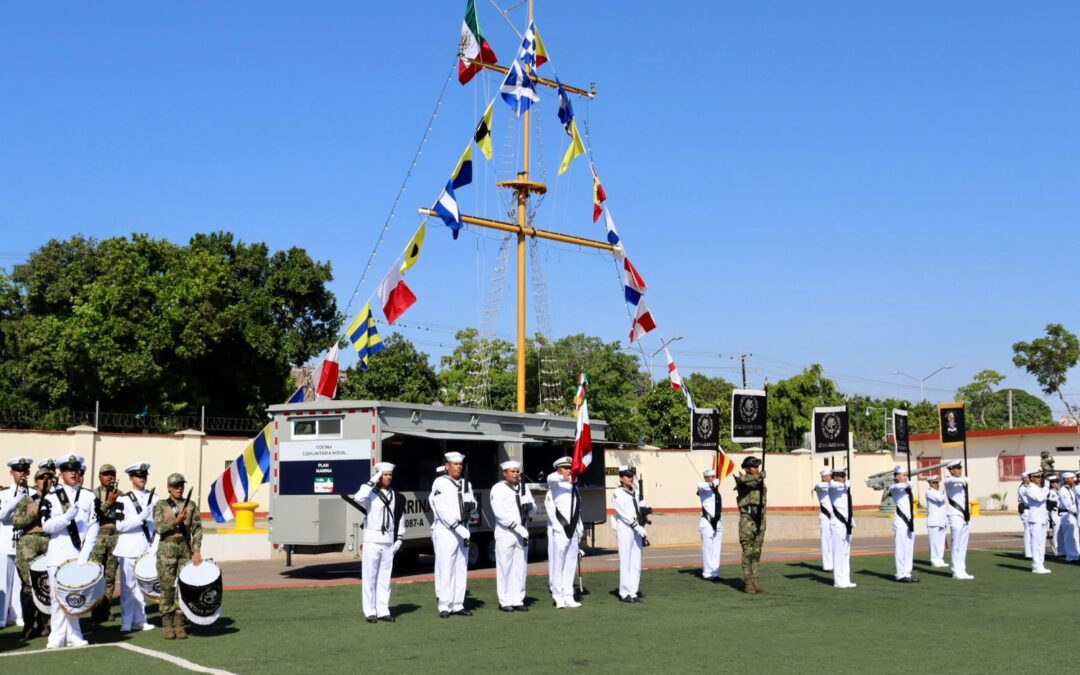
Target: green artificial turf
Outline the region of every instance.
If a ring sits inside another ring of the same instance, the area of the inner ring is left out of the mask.
[[[211,628],[191,628],[188,641],[163,641],[160,631],[121,637],[115,621],[87,637],[94,642],[128,639],[134,644],[175,654],[199,664],[241,673],[336,671],[461,673],[595,671],[682,673],[702,669],[750,673],[1015,672],[1019,669],[1049,669],[1061,664],[1052,647],[1060,637],[1078,634],[1080,621],[1070,607],[1080,586],[1080,566],[1049,563],[1054,575],[1036,576],[1016,551],[970,552],[969,567],[975,581],[955,581],[943,570],[932,570],[917,562],[915,573],[923,582],[909,586],[892,582],[892,556],[854,557],[852,578],[859,588],[839,591],[814,563],[776,563],[763,566],[762,583],[771,593],[752,597],[738,591],[737,567],[723,566],[721,583],[701,581],[697,569],[645,571],[641,587],[647,601],[637,606],[620,603],[612,593],[617,584],[617,573],[588,574],[583,608],[556,610],[550,605],[544,577],[529,576],[528,595],[536,599],[529,613],[508,614],[497,611],[493,580],[472,580],[470,597],[476,616],[438,619],[432,583],[395,584],[391,603],[398,623],[370,625],[362,621],[358,586],[226,592],[223,618]],[[79,673],[132,672],[138,656],[110,648],[0,659],[0,666],[11,672],[46,672],[77,661]],[[23,644],[10,628],[0,631],[0,650],[39,649],[44,640]],[[146,657],[142,667],[157,672],[166,664]]]

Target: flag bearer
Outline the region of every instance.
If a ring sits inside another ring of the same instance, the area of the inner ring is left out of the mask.
[[[966,556],[970,532],[970,509],[969,488],[967,478],[963,476],[963,467],[960,460],[954,460],[946,464],[950,474],[945,480],[945,488],[947,500],[947,514],[951,536],[951,562],[953,578],[963,580],[971,580],[975,578],[966,571]]]
[[[890,488],[890,492],[895,504],[895,513],[893,521],[895,556],[895,581],[906,583],[917,583],[919,579],[912,577],[913,563],[914,523],[914,501],[907,468],[897,465],[894,469],[894,483]]]
[[[0,627],[5,626],[9,621],[19,626],[24,626],[22,605],[19,599],[21,595],[21,579],[17,573],[16,562],[17,542],[19,533],[14,526],[14,516],[17,505],[29,494],[28,481],[29,472],[33,461],[30,457],[16,457],[7,463],[13,483],[10,487],[0,490]]]
[[[146,620],[145,599],[135,573],[136,562],[146,551],[151,551],[151,555],[156,555],[157,540],[153,522],[153,510],[160,497],[145,489],[151,464],[140,462],[126,466],[125,471],[129,478],[132,488],[126,495],[117,500],[116,507],[117,518],[116,527],[118,534],[113,552],[120,562],[119,573],[121,596],[121,631],[144,631],[153,630],[154,626]]]
[[[1043,486],[1043,476],[1040,470],[1031,473],[1029,484],[1020,488],[1020,498],[1024,501],[1028,518],[1028,527],[1025,533],[1032,556],[1032,572],[1036,574],[1048,574],[1052,572],[1044,567],[1048,522],[1047,501],[1050,492],[1049,488]]]
[[[718,579],[720,562],[723,531],[722,514],[722,498],[719,492],[720,482],[714,469],[707,469],[703,474],[704,481],[698,484],[697,490],[702,510],[699,527],[702,543],[703,566],[702,575],[704,579]]]
[[[527,559],[529,540],[528,522],[535,505],[532,495],[522,479],[520,462],[511,460],[500,464],[503,480],[492,487],[490,494],[492,512],[495,518],[495,536],[497,579],[497,592],[501,612],[528,611],[524,603],[526,587]]]
[[[1017,504],[1023,530],[1024,550],[1025,559],[1032,559],[1032,552],[1030,547],[1029,526],[1029,520],[1027,512],[1027,506],[1022,495],[1024,488],[1031,484],[1030,477],[1033,471],[1024,471],[1021,475],[1021,483],[1018,488],[1017,497]]]
[[[944,568],[949,566],[944,562],[947,519],[946,511],[947,501],[945,493],[941,488],[941,479],[937,476],[929,476],[928,481],[929,486],[924,495],[927,505],[927,524],[931,566],[935,568]]]
[[[391,487],[395,465],[388,462],[380,462],[373,467],[373,473],[370,480],[360,487],[353,499],[365,508],[364,534],[362,553],[362,607],[366,622],[396,622],[389,609],[392,570],[394,557],[403,545],[405,502]]]
[[[644,504],[635,488],[634,482],[635,472],[628,467],[623,466],[618,472],[620,486],[613,492],[612,497],[615,513],[615,522],[619,553],[620,565],[619,597],[622,602],[635,603],[640,602],[639,593],[642,551],[646,537],[646,530],[640,522],[640,515]]]
[[[854,526],[851,490],[851,483],[847,478],[847,468],[833,469],[833,479],[830,483],[829,491],[833,515],[832,528],[832,535],[834,587],[844,589],[857,587],[850,579],[850,545]]]
[[[578,562],[579,542],[584,530],[580,515],[580,495],[571,475],[572,457],[566,456],[554,461],[555,472],[548,476],[549,495],[545,502],[552,533],[551,549],[553,554],[553,563],[550,568],[551,572],[550,587],[556,608],[574,608],[582,606],[574,597],[574,575]]]
[[[756,457],[747,457],[742,463],[743,472],[736,477],[737,502],[740,514],[740,523],[739,536],[742,549],[742,567],[744,575],[744,592],[752,594],[768,592],[759,584],[758,573],[766,525],[766,496],[765,473],[761,471],[761,460]]]
[[[1060,520],[1060,542],[1061,552],[1065,557],[1066,562],[1075,562],[1080,559],[1080,553],[1078,549],[1077,527],[1078,521],[1078,507],[1077,496],[1074,488],[1076,484],[1076,474],[1072,472],[1065,472],[1061,475],[1064,480],[1064,485],[1058,489],[1058,505]]]
[[[42,506],[41,514],[43,530],[50,536],[46,558],[50,588],[53,593],[50,626],[47,649],[87,646],[87,641],[83,637],[78,617],[70,616],[61,610],[56,596],[57,590],[55,577],[57,569],[61,564],[74,558],[83,564],[88,561],[95,546],[99,528],[97,508],[92,492],[81,487],[79,480],[83,458],[78,455],[69,455],[57,460],[62,483],[47,496]]]
[[[832,525],[833,517],[829,492],[829,486],[833,476],[831,468],[825,467],[820,472],[820,481],[814,486],[814,492],[819,504],[819,511],[820,545],[823,571],[833,571],[832,548]]]
[[[472,616],[472,612],[464,607],[467,579],[467,567],[471,534],[469,528],[470,517],[476,507],[476,501],[468,481],[463,476],[465,456],[458,452],[448,452],[444,454],[446,473],[436,478],[432,486],[430,503],[433,512],[432,537],[436,560],[436,573],[439,616],[444,619],[452,615]]]

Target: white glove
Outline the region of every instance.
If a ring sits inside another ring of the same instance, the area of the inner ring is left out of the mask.
[[[403,544],[403,540],[396,540],[392,548],[392,554],[395,555],[401,548]]]
[[[456,534],[464,540],[467,541],[470,539],[471,534],[469,530],[466,526],[462,525],[458,525],[454,530]]]
[[[635,525],[634,530],[636,534],[644,539],[646,536],[646,531],[644,527],[640,525]]]
[[[719,480],[714,478],[711,482],[712,487],[719,487],[720,483],[720,481]]]
[[[643,498],[639,503],[640,508],[649,508],[647,503]]]
[[[64,514],[64,520],[68,523],[72,523],[77,517],[81,509],[76,505],[72,505]]]
[[[521,538],[526,540],[529,539],[529,533],[528,529],[524,526],[519,524],[515,527],[515,531]]]
[[[377,487],[381,478],[382,472],[377,470],[371,477],[369,482],[373,485]]]

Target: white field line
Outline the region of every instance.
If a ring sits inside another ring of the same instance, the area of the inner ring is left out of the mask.
[[[162,652],[125,643],[107,643],[103,644],[91,644],[83,648],[100,648],[113,647],[123,649],[138,654],[162,660],[189,671],[211,675],[235,675],[229,671],[201,666],[186,659]],[[43,649],[12,653],[0,654],[0,658],[38,655],[48,653],[57,653],[61,651],[69,651],[73,648],[65,648],[61,650],[55,650]]]

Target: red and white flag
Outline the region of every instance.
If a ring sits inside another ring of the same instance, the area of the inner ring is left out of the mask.
[[[339,376],[339,349],[337,344],[335,343],[318,369],[313,373],[314,387],[318,399],[335,399]]]
[[[396,264],[382,281],[377,290],[377,294],[380,299],[388,324],[392,325],[400,316],[416,302],[417,298],[405,282]]]
[[[629,339],[631,343],[656,328],[655,322],[644,298],[642,296],[637,304],[637,309]]]
[[[677,391],[681,391],[683,387],[681,377],[671,354],[667,347],[665,345],[664,349],[667,361],[668,370],[669,376],[673,389]]]
[[[571,467],[571,472],[574,482],[590,466],[592,459],[591,427],[589,418],[587,397],[583,396],[577,415],[577,421],[575,443]]]

